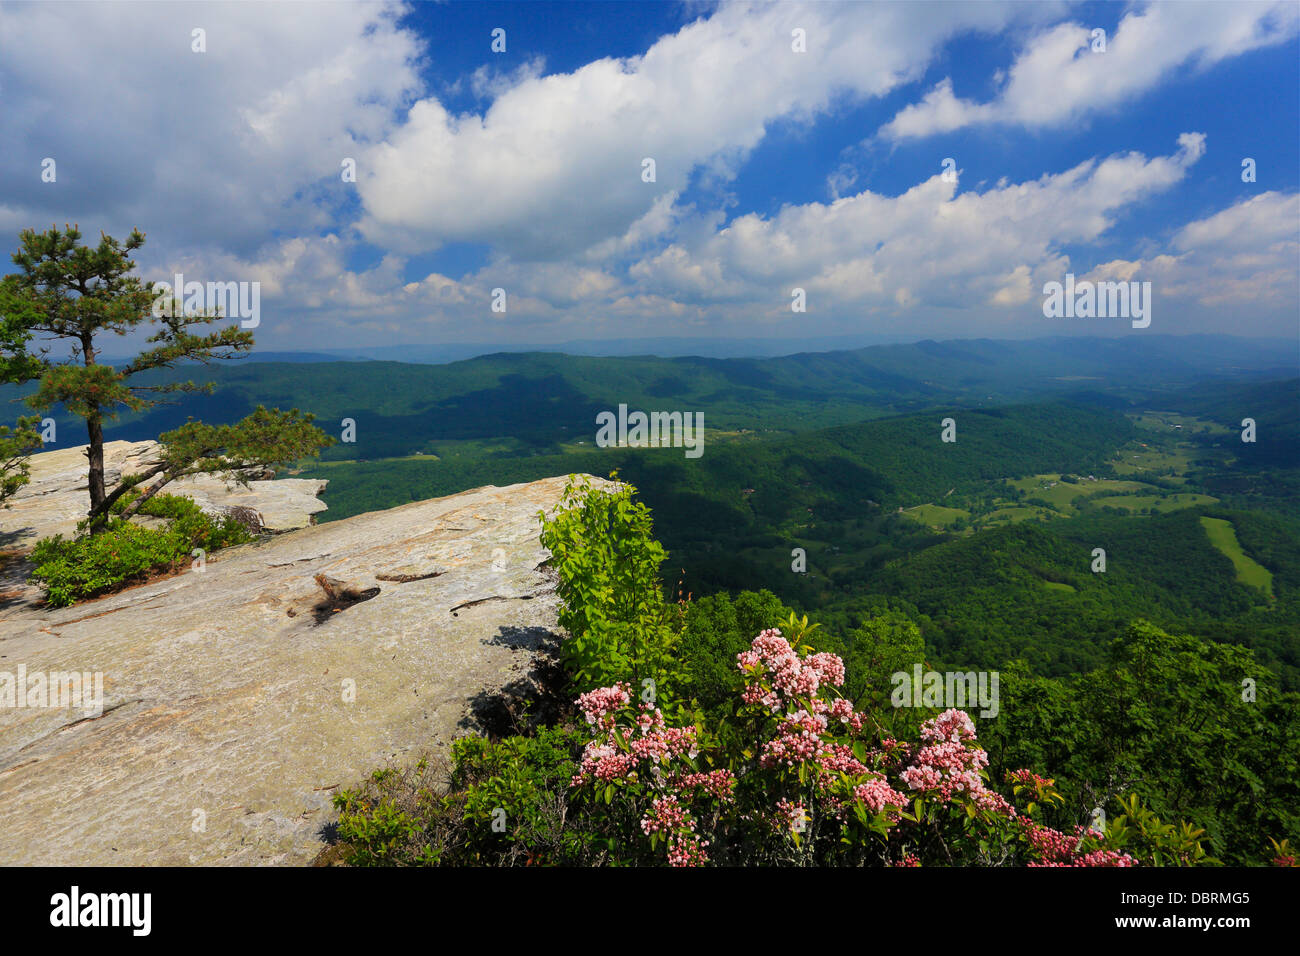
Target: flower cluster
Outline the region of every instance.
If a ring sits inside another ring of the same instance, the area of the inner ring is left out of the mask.
[[[818,759],[825,747],[822,736],[828,725],[823,714],[810,714],[803,709],[787,716],[780,724],[776,737],[765,743],[760,763],[765,768],[771,768],[782,764],[793,767],[803,762]]]
[[[576,702],[589,723],[604,733],[587,743],[571,785],[604,784],[640,785],[651,793],[650,807],[641,817],[640,828],[645,835],[667,840],[669,864],[676,866],[695,866],[707,863],[710,841],[700,838],[690,804],[700,795],[724,802],[734,799],[735,778],[725,768],[701,773],[688,763],[674,767],[674,761],[696,758],[699,745],[696,727],[669,727],[660,709],[648,702],[633,710],[630,685],[620,684],[583,693]]]
[[[973,723],[965,711],[950,709],[937,717],[925,722],[921,728],[922,738],[929,743],[918,751],[910,766],[899,775],[910,790],[935,792],[941,801],[948,802],[956,794],[965,794],[991,809],[1000,807],[1006,802],[985,787],[980,771],[987,766],[988,758],[986,751],[966,745],[976,737]]]
[[[807,809],[802,803],[788,800],[783,798],[777,801],[777,806],[775,818],[775,823],[778,829],[782,827],[791,830],[800,831],[805,827],[809,817]]]
[[[968,855],[984,860],[999,856],[984,841],[1012,839],[1026,849],[1035,866],[1133,866],[1134,858],[1111,848],[1080,826],[1073,836],[1036,823],[985,784],[989,755],[978,745],[974,722],[966,712],[952,708],[922,724],[919,744],[864,733],[865,716],[835,690],[845,682],[844,662],[834,654],[798,650],[774,628],[761,632],[736,660],[745,682],[741,700],[751,707],[753,739],[731,753],[710,752],[708,763],[736,768],[703,770],[694,761],[704,745],[696,726],[668,727],[662,712],[651,704],[635,705],[628,684],[600,688],[579,696],[578,705],[595,732],[584,751],[572,784],[604,786],[603,805],[614,796],[636,802],[641,832],[655,845],[664,840],[670,865],[693,866],[709,863],[711,840],[718,840],[724,854],[734,849],[727,827],[757,823],[734,834],[759,832],[758,841],[778,839],[772,858],[786,859],[791,832],[810,859],[820,859],[826,839],[849,845],[855,818],[871,834],[901,837],[886,856],[898,866],[920,866],[918,853],[908,849],[910,827],[942,824],[942,814],[979,809],[975,826],[986,827]],[[1056,799],[1052,781],[1025,769],[1007,773],[1009,785],[1034,788],[1037,800]],[[954,815],[967,830],[972,825],[963,812]]]
[[[613,726],[614,714],[619,710],[628,705],[631,699],[631,687],[624,682],[613,686],[599,688],[579,696],[576,703],[589,724],[596,725],[606,729]]]
[[[855,797],[874,813],[879,813],[887,807],[897,809],[907,806],[907,798],[890,786],[885,778],[882,776],[855,787],[853,791]]]
[[[1006,779],[1008,783],[1032,786],[1040,789],[1054,785],[1054,779],[1041,777],[1027,769],[1021,769],[1006,772]]]
[[[845,669],[842,660],[835,655],[827,653],[812,654],[802,660],[777,629],[767,629],[755,638],[750,649],[737,655],[738,665],[743,673],[751,679],[742,696],[745,703],[762,705],[775,712],[800,699],[814,697],[823,683],[839,687],[845,679]],[[770,683],[770,688],[764,686],[763,677]]]
[[[908,799],[856,756],[851,746],[830,737],[833,725],[856,734],[862,730],[863,716],[855,711],[851,701],[841,697],[829,701],[817,693],[824,687],[841,687],[846,675],[842,659],[831,653],[813,653],[802,659],[776,629],[765,631],[752,642],[751,649],[738,655],[738,666],[749,680],[742,699],[747,703],[763,705],[775,712],[797,706],[778,721],[773,738],[764,743],[758,763],[762,769],[793,768],[813,762],[819,770],[816,779],[824,809],[836,818],[845,819],[846,801],[828,792],[840,774],[866,779],[850,787],[849,794],[873,813],[904,808]],[[786,801],[778,802],[778,813],[784,813]]]
[[[675,728],[666,726],[662,713],[651,704],[643,704],[632,728],[623,728],[628,732],[620,734],[616,714],[631,701],[625,684],[591,691],[581,696],[578,701],[589,721],[605,730],[605,738],[589,741],[584,750],[578,772],[572,779],[572,786],[580,786],[593,780],[607,783],[626,777],[636,770],[641,761],[650,761],[651,765],[665,764],[682,755],[696,756],[697,734],[695,727]]]
[[[578,774],[573,777],[572,786],[578,786],[591,781],[598,781],[608,783],[627,775],[636,766],[636,758],[619,750],[614,744],[598,744],[594,741],[585,748]]]
[[[702,866],[708,862],[707,849],[710,845],[710,841],[702,839],[694,833],[686,833],[670,839],[667,858],[669,865],[676,867],[689,867]]]
[[[751,649],[737,655],[738,666],[748,681],[741,699],[746,703],[761,705],[775,713],[794,707],[778,723],[774,737],[764,743],[759,765],[767,770],[782,766],[792,768],[807,762],[817,762],[823,774],[843,773],[855,775],[869,772],[847,746],[827,739],[833,722],[855,732],[861,731],[863,718],[846,698],[837,698],[830,702],[817,694],[823,686],[838,687],[844,683],[845,669],[842,659],[831,653],[814,653],[802,659],[776,628],[761,633],[751,644]]]
[[[1137,862],[1128,854],[1108,849],[1096,849],[1080,854],[1080,847],[1088,831],[1082,826],[1077,827],[1073,836],[1035,823],[1023,816],[1020,820],[1030,844],[1037,852],[1041,861],[1027,865],[1042,867],[1132,867]]]
[[[671,793],[653,800],[651,809],[641,821],[641,828],[645,834],[659,833],[670,834],[684,827],[693,829],[693,822],[688,823],[686,811],[681,806],[676,796]]]
[[[694,789],[705,793],[722,802],[734,801],[735,778],[729,770],[719,769],[710,772],[688,773],[677,775],[671,781],[674,786],[683,789]]]

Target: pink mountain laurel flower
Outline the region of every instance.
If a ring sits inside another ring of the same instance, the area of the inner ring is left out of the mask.
[[[831,718],[849,726],[854,731],[860,731],[863,721],[863,717],[855,712],[852,702],[845,698],[838,698],[830,706],[828,713]]]
[[[684,833],[669,838],[668,861],[669,865],[676,867],[691,867],[702,866],[708,862],[709,858],[707,852],[710,842],[702,839],[695,833]]]
[[[932,793],[942,802],[947,802],[960,793],[967,795],[981,808],[1011,816],[1014,812],[1006,800],[986,787],[980,773],[988,764],[988,754],[980,748],[966,746],[975,740],[975,725],[964,711],[951,709],[921,725],[921,737],[929,743],[918,751],[910,765],[900,773],[900,778],[912,790]]]
[[[605,727],[612,726],[614,713],[628,705],[631,699],[631,689],[629,684],[622,683],[609,687],[599,688],[580,695],[577,700],[577,705],[582,711],[588,723]]]
[[[843,773],[852,776],[862,775],[871,772],[869,768],[857,759],[848,745],[842,744],[833,744],[823,748],[818,760],[823,771],[830,774]]]
[[[760,682],[752,682],[747,686],[742,697],[745,703],[762,705],[774,710],[781,710],[783,696],[788,703],[795,698],[808,698],[816,694],[823,682],[837,687],[843,683],[845,672],[842,660],[835,655],[827,653],[813,654],[802,660],[777,629],[769,629],[760,633],[751,644],[751,649],[737,655],[738,667],[747,678],[768,678],[772,690],[765,689]]]
[[[787,829],[793,831],[799,831],[806,827],[809,817],[806,807],[800,802],[796,802],[781,798],[777,803],[774,825],[775,830]]]
[[[673,834],[682,829],[694,829],[694,822],[690,820],[675,795],[669,794],[653,800],[651,809],[641,821],[641,828],[646,835],[654,833]]]
[[[1083,839],[1089,832],[1084,826],[1076,826],[1074,835],[1069,835],[1045,826],[1037,824],[1027,818],[1020,818],[1020,822],[1032,847],[1039,853],[1040,862],[1029,862],[1027,866],[1070,867],[1130,867],[1136,865],[1136,861],[1128,854],[1109,849],[1098,849],[1079,855],[1079,847]]]
[[[723,753],[738,769],[699,770],[692,762],[703,745],[696,726],[669,727],[662,712],[652,704],[635,705],[630,684],[622,683],[584,693],[576,701],[592,730],[571,785],[605,788],[599,806],[611,802],[610,783],[620,783],[617,800],[633,800],[641,834],[666,841],[667,862],[674,866],[700,866],[710,862],[711,839],[731,852],[736,821],[787,841],[792,830],[800,840],[844,839],[855,811],[883,815],[885,850],[896,866],[919,866],[920,854],[900,849],[914,838],[908,807],[912,799],[955,804],[952,811],[976,811],[963,827],[996,827],[981,834],[980,858],[991,857],[981,838],[1007,839],[996,818],[1018,823],[1010,835],[1026,852],[1002,856],[1034,866],[1133,866],[1134,857],[1114,849],[1093,849],[1102,844],[1081,826],[1071,836],[1020,816],[1004,796],[985,785],[989,757],[977,741],[974,721],[964,710],[950,709],[922,724],[919,744],[862,732],[869,719],[836,691],[845,681],[844,661],[832,653],[809,653],[803,659],[776,628],[761,632],[736,660],[745,682],[742,699],[769,712],[757,724],[759,736],[746,744],[743,760],[735,753]],[[1007,783],[1041,790],[1054,782],[1025,769],[1007,772]],[[798,768],[798,791],[788,771]],[[757,781],[758,786],[740,786],[741,779]],[[708,754],[711,766],[720,754]],[[705,813],[704,800],[714,801]]]
[[[946,742],[958,744],[966,740],[973,740],[976,736],[974,723],[964,711],[952,708],[923,723],[920,730],[922,738],[931,742]]]
[[[732,773],[724,768],[708,772],[688,773],[675,776],[670,780],[670,784],[680,789],[695,789],[723,802],[734,802],[734,789],[736,781]]]
[[[633,755],[621,752],[614,743],[593,741],[586,745],[577,774],[572,778],[571,785],[577,787],[593,780],[608,783],[624,777],[636,767],[637,759]]]
[[[898,810],[905,808],[908,804],[908,798],[891,787],[885,778],[881,776],[855,787],[853,791],[854,797],[859,800],[873,813],[878,813],[883,811],[887,808]]]

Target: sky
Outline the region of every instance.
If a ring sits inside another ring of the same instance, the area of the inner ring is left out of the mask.
[[[1300,339],[1300,3],[815,2],[741,3],[0,3],[0,249],[11,255],[22,229],[77,222],[88,240],[141,228],[149,240],[134,256],[144,279],[259,283],[258,349],[297,350],[467,342],[508,344],[667,336],[738,339],[873,335],[895,339],[1212,333]],[[1070,275],[1080,281],[1150,282],[1150,325],[1139,329],[1124,317],[1048,318],[1043,288]]]

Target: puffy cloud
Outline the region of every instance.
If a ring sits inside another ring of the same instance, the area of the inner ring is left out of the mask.
[[[556,262],[497,259],[458,280],[435,272],[416,282],[401,282],[405,259],[393,253],[363,272],[346,267],[347,242],[336,237],[285,240],[258,261],[223,259],[168,264],[191,275],[203,264],[223,277],[260,279],[263,284],[263,335],[280,346],[308,348],[336,340],[542,340],[590,337],[595,328],[633,335],[662,333],[667,323],[679,334],[788,334],[811,321],[826,329],[894,329],[907,322],[917,333],[1036,335],[1054,330],[1041,324],[1042,285],[1075,269],[1064,246],[1098,242],[1123,212],[1180,182],[1205,150],[1202,136],[1188,133],[1171,156],[1114,155],[1022,183],[1007,183],[960,194],[938,174],[893,197],[863,192],[831,202],[789,206],[771,217],[749,214],[722,226],[714,213],[677,214],[667,229],[677,240],[628,260]],[[1296,222],[1300,222],[1300,195],[1265,193],[1180,228],[1162,250],[1144,259],[1107,261],[1080,278],[1152,280],[1159,326],[1221,331],[1225,305],[1293,314],[1298,303]],[[791,288],[807,289],[809,315],[790,313]],[[495,287],[508,292],[508,314],[492,313],[490,303]],[[313,336],[306,338],[294,315],[309,309]],[[1196,308],[1171,314],[1165,303],[1172,299]],[[1259,334],[1285,332],[1265,316]]]
[[[664,195],[684,192],[694,173],[726,180],[778,119],[805,121],[838,103],[837,97],[877,97],[918,76],[946,40],[963,30],[994,30],[1017,18],[1042,15],[1023,6],[994,3],[922,4],[736,4],[730,4],[656,42],[642,56],[594,61],[570,73],[542,76],[525,73],[499,92],[485,114],[452,115],[436,98],[416,102],[406,123],[366,154],[359,186],[366,211],[360,229],[374,243],[415,253],[455,241],[488,243],[518,259],[560,258],[622,235]],[[643,182],[641,165],[647,156],[655,161],[656,182]],[[792,30],[805,30],[807,53],[792,50]]]
[[[1296,272],[1300,254],[1300,194],[1269,191],[1241,201],[1210,216],[1184,225],[1171,240],[1175,251],[1137,260],[1114,260],[1100,265],[1085,278],[1093,279],[1150,280],[1155,296],[1184,300],[1216,311],[1223,332],[1266,334],[1268,311],[1275,310],[1291,316],[1290,332],[1294,333],[1296,309],[1300,302],[1300,273]]]
[[[453,116],[424,85],[421,38],[399,24],[400,6],[330,5],[88,5],[0,6],[0,215],[0,231],[67,220],[118,234],[141,224],[152,239],[139,258],[145,275],[262,282],[262,345],[275,348],[316,348],[366,342],[530,340],[664,334],[881,330],[909,321],[918,332],[1028,334],[1043,282],[1070,270],[1069,250],[1099,242],[1126,210],[1183,180],[1206,149],[1203,135],[1187,132],[1167,157],[1116,152],[1035,179],[960,192],[936,174],[892,196],[872,191],[851,165],[802,172],[824,180],[831,199],[727,219],[727,202],[697,188],[703,179],[724,188],[775,122],[803,124],[913,82],[952,37],[976,31],[998,32],[1060,16],[1055,6],[1014,4],[727,4],[652,44],[642,56],[591,62],[571,73],[546,76],[539,58],[503,71],[488,66],[460,77],[460,87],[486,102],[483,112]],[[996,100],[971,111],[942,83],[908,129],[1012,116],[1047,123],[1045,86],[1065,104],[1092,102],[1080,89],[1130,90],[1138,70],[1121,50],[1140,49],[1140,19],[1164,16],[1162,62],[1205,63],[1272,41],[1294,18],[1241,5],[1213,13],[1216,33],[1164,5],[1127,18],[1105,55],[1121,76],[1099,77],[1063,58],[1082,28],[1067,24],[1035,36]],[[1195,303],[1263,301],[1282,315],[1295,312],[1295,197],[1269,193],[1186,226],[1144,259],[1117,259],[1101,268],[1137,272]],[[454,241],[487,244],[487,264],[465,275],[412,275],[411,257]],[[59,183],[39,183],[40,159],[59,159]],[[807,289],[811,314],[792,316],[790,290]],[[355,187],[338,179],[343,157],[359,162]],[[206,28],[208,53],[191,53],[190,30]],[[507,314],[489,309],[494,288],[508,291]],[[657,182],[641,181],[643,157],[656,159]],[[807,31],[807,54],[789,48],[795,28]],[[1063,81],[1043,84],[1050,63],[1063,64]]]
[[[918,102],[903,109],[879,131],[883,137],[899,140],[942,133],[977,124],[996,122],[1036,126],[1061,125],[1090,113],[1111,109],[1152,89],[1180,68],[1201,69],[1251,50],[1278,44],[1295,35],[1300,25],[1300,8],[1294,2],[1156,3],[1124,16],[1103,52],[1092,52],[1092,27],[1074,23],[1057,24],[1034,36],[1016,58],[996,99],[985,104],[956,98],[950,79],[945,78]]]
[[[309,233],[333,225],[338,205],[355,202],[354,187],[340,182],[341,161],[383,137],[420,85],[414,66],[420,52],[416,36],[396,26],[401,8],[392,4],[99,4],[74,7],[62,4],[0,5],[0,172],[0,227],[10,233],[22,227],[68,221],[118,234],[138,225],[151,234],[141,260],[146,262],[160,243],[250,253],[274,235]],[[57,160],[57,183],[40,182],[40,162],[45,156]],[[192,30],[205,30],[206,53],[192,51]]]
[[[1148,158],[1134,152],[1085,162],[1071,169],[1028,182],[957,194],[957,185],[938,174],[894,198],[866,191],[831,202],[786,207],[770,219],[756,214],[744,215],[691,248],[677,242],[632,266],[629,275],[656,293],[702,302],[768,301],[770,313],[788,304],[790,287],[806,287],[822,308],[894,311],[920,304],[941,307],[1009,305],[1028,301],[1039,278],[1061,272],[1063,244],[1092,242],[1110,228],[1117,212],[1178,183],[1205,151],[1204,136],[1195,132],[1179,136],[1179,148],[1173,155]]]

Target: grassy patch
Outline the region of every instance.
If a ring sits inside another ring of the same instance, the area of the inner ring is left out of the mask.
[[[1206,434],[1225,435],[1233,431],[1222,424],[1187,415],[1165,411],[1151,410],[1130,416],[1137,427],[1162,434],[1178,437],[1193,434]]]
[[[1127,494],[1153,490],[1152,486],[1138,481],[1109,479],[1089,480],[1085,478],[1073,483],[1061,481],[1058,474],[1043,474],[1006,482],[1011,486],[1023,492],[1026,498],[1037,498],[1047,502],[1057,511],[1064,515],[1073,515],[1077,513],[1071,502],[1080,496],[1088,498],[1104,493],[1111,495],[1118,493]]]
[[[1128,495],[1097,500],[1097,504],[1131,512],[1139,511],[1145,508],[1162,513],[1195,506],[1216,504],[1218,499],[1208,495],[1180,492],[1169,496],[1149,495]]]
[[[1232,523],[1225,519],[1203,517],[1199,520],[1205,528],[1211,543],[1231,560],[1236,570],[1236,578],[1243,583],[1261,590],[1273,598],[1272,573],[1246,554],[1239,543]]]
[[[969,511],[930,504],[924,504],[903,510],[903,515],[931,527],[949,527],[960,519],[970,519]]]
[[[1111,465],[1116,473],[1128,475],[1153,474],[1170,469],[1180,475],[1188,470],[1193,454],[1193,449],[1189,446],[1180,446],[1170,449],[1165,449],[1134,443],[1125,447]]]
[[[1039,518],[1045,518],[1056,517],[1054,513],[1042,508],[1029,506],[1009,506],[993,511],[982,520],[986,524],[998,522],[1007,522],[1012,523]]]

